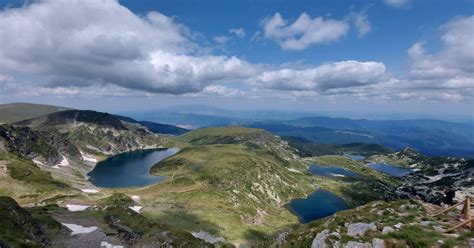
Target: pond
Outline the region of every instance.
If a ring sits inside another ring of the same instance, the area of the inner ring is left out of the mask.
[[[300,198],[291,200],[285,207],[292,213],[297,216],[301,223],[306,223],[322,218],[329,216],[339,211],[344,210],[349,208],[343,199],[336,195],[326,190],[320,189],[310,194],[306,199]]]
[[[360,161],[360,160],[364,160],[366,157],[361,155],[347,152],[344,152],[343,155],[344,156],[349,158],[353,160]]]
[[[359,177],[359,174],[356,173],[341,167],[333,166],[323,166],[315,164],[314,164],[309,167],[308,171],[314,175],[327,177],[332,178],[354,177]]]
[[[390,164],[384,163],[371,163],[367,165],[369,166],[369,167],[378,171],[389,175],[395,177],[402,177],[410,173],[411,171],[410,169],[404,168]]]
[[[98,187],[111,188],[134,187],[141,187],[160,182],[166,178],[162,176],[154,176],[149,173],[151,167],[158,162],[177,153],[179,149],[172,148],[170,149],[153,149],[139,150],[123,153],[110,157],[105,160],[98,163],[92,171],[88,174],[90,183]]]

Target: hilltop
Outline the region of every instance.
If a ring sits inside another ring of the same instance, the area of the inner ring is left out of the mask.
[[[11,103],[7,104],[0,104],[0,123],[12,123],[40,116],[66,110],[70,110],[70,108],[62,107],[58,106],[38,104],[26,103]]]

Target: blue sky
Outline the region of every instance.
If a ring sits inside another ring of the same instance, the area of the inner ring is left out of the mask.
[[[4,89],[0,94],[0,102],[30,101],[112,111],[123,108],[134,109],[149,109],[155,106],[165,107],[169,105],[192,104],[218,105],[229,108],[289,109],[315,111],[334,111],[376,113],[387,111],[401,113],[428,113],[441,116],[451,114],[473,116],[474,66],[473,44],[474,16],[474,0],[440,1],[404,0],[354,1],[315,0],[311,1],[164,1],[151,0],[91,1],[0,1],[0,39],[6,45],[0,48],[0,83]],[[26,88],[33,89],[31,94],[25,93]]]

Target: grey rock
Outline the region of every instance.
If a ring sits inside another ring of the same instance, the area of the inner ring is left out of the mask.
[[[347,236],[348,235],[353,237],[358,236],[364,236],[367,231],[372,230],[376,230],[376,225],[373,223],[366,223],[358,222],[360,223],[349,224],[347,228],[348,228]]]
[[[424,226],[428,226],[432,224],[434,222],[430,221],[422,221],[421,220],[420,225]]]
[[[375,248],[385,248],[385,244],[384,240],[376,238],[375,237],[372,241],[372,247]]]
[[[364,243],[352,241],[350,241],[343,247],[348,248],[372,248],[372,245],[369,243]]]
[[[396,230],[395,229],[391,227],[387,226],[385,226],[382,231],[382,234],[387,234],[392,232]]]
[[[326,229],[324,230],[316,235],[316,236],[313,240],[311,247],[312,248],[326,248],[329,246],[326,244],[326,240],[329,235],[329,230]]]

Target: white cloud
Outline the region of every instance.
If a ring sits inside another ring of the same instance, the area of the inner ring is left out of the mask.
[[[375,84],[381,82],[384,78],[386,69],[383,63],[375,62],[343,61],[341,62],[331,63],[312,68],[300,70],[291,69],[287,68],[278,70],[264,72],[258,76],[250,80],[252,84],[256,87],[281,90],[302,91],[312,91],[323,92],[332,89],[354,87],[371,84]]]
[[[225,36],[216,36],[214,37],[213,38],[213,39],[216,43],[223,44],[227,43],[229,41],[229,37]]]
[[[234,57],[214,56],[195,56],[191,54],[200,47],[192,41],[193,34],[188,28],[169,17],[157,12],[150,12],[141,17],[134,14],[114,0],[97,1],[93,0],[71,0],[65,1],[45,0],[14,9],[0,11],[0,74],[25,76],[36,79],[43,87],[85,87],[93,85],[114,85],[125,88],[155,92],[178,94],[189,92],[196,92],[217,81],[232,80],[250,74],[254,71],[247,63]]]
[[[358,37],[360,38],[364,36],[371,31],[372,28],[371,25],[370,21],[368,20],[368,16],[366,12],[364,11],[360,12],[352,12],[350,15],[351,20],[352,18],[353,24],[357,29],[358,31]]]
[[[243,28],[231,28],[229,31],[229,33],[234,35],[240,38],[244,38],[246,35],[246,34]]]
[[[325,19],[322,17],[315,17],[313,20],[308,14],[304,13],[299,16],[297,20],[290,24],[288,20],[283,19],[279,13],[277,13],[271,17],[264,20],[262,24],[263,28],[263,34],[265,38],[275,40],[283,49],[290,50],[301,50],[315,44],[324,44],[336,41],[347,34],[350,27],[347,22],[333,19]]]
[[[410,2],[410,0],[384,0],[384,3],[389,6],[397,8],[403,8],[409,6]]]
[[[425,51],[423,43],[419,42],[412,45],[408,52],[411,62],[410,72],[408,76],[411,80],[415,82],[417,87],[421,88],[436,89],[457,89],[461,91],[474,88],[474,42],[472,34],[469,30],[474,30],[474,16],[469,16],[455,19],[442,26],[441,29],[444,32],[441,38],[443,46],[438,52],[429,54]]]

